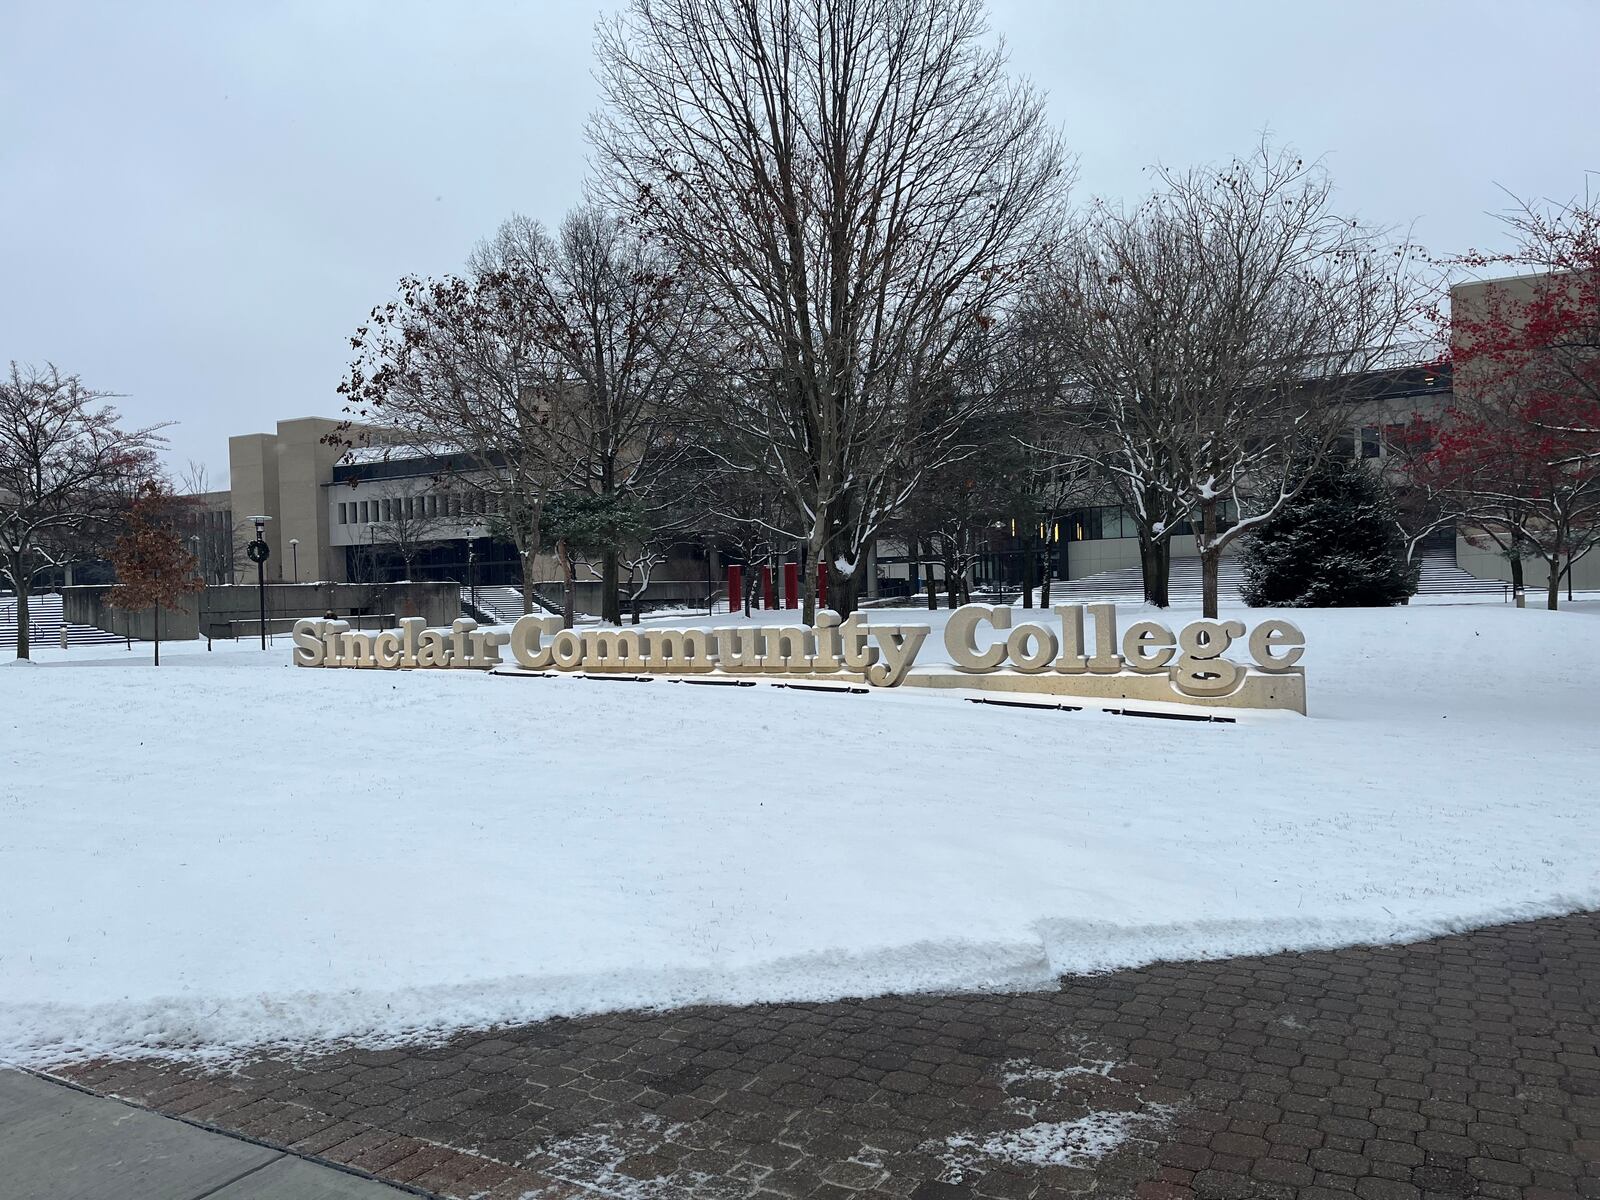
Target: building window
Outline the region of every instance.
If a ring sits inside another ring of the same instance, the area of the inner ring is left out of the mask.
[[[1361,430],[1361,458],[1365,459],[1376,458],[1380,453],[1380,445],[1379,430],[1377,426],[1363,426]]]
[[[360,523],[365,524],[370,522],[370,510],[368,501],[360,501]]]
[[[341,501],[338,505],[338,523],[342,525],[347,524],[347,504]]]
[[[1083,509],[1069,515],[1067,519],[1067,538],[1076,541],[1087,541],[1122,538],[1134,538],[1138,536],[1137,520],[1133,511],[1123,506],[1110,505]]]
[[[1334,444],[1333,454],[1337,457],[1343,459],[1350,459],[1355,457],[1355,437],[1353,431],[1346,430],[1339,435]]]

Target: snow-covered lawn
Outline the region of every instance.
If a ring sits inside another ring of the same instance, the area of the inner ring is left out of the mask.
[[[382,1040],[617,1007],[840,996],[903,989],[1047,986],[1057,974],[1181,958],[1407,938],[1503,920],[1600,906],[1600,623],[1593,612],[1558,613],[1482,605],[1287,614],[1306,628],[1310,718],[1278,713],[1212,725],[986,707],[922,689],[852,695],[430,672],[315,671],[288,667],[289,649],[168,647],[158,671],[139,650],[44,651],[41,665],[0,666],[0,1060],[35,1062],[96,1053],[222,1053],[269,1041]],[[927,612],[879,612],[874,620],[926,621]]]

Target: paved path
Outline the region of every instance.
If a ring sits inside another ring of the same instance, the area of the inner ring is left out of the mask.
[[[0,1070],[0,1195],[7,1200],[397,1200],[407,1195],[392,1187],[264,1147],[11,1070]]]
[[[1600,916],[1583,915],[1509,926],[1412,945],[1160,966],[1063,981],[1058,991],[1020,995],[914,996],[819,1004],[700,1008],[555,1021],[464,1036],[444,1045],[251,1062],[235,1075],[135,1063],[83,1064],[67,1072],[83,1083],[454,1197],[811,1198],[818,1200],[1052,1200],[1083,1194],[1139,1200],[1258,1197],[1274,1200],[1440,1200],[1469,1196],[1516,1200],[1600,1199]]]

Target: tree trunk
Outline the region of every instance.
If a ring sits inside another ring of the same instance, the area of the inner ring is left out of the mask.
[[[1514,555],[1510,558],[1511,570],[1511,583],[1514,595],[1524,590],[1524,577],[1522,561],[1520,556]]]
[[[803,559],[800,565],[802,605],[802,623],[807,626],[814,626],[819,603],[817,563],[824,561],[822,547],[819,543],[820,535],[815,525],[812,534],[805,543]]]
[[[1554,560],[1549,563],[1549,578],[1548,583],[1547,606],[1548,610],[1557,610],[1559,606],[1561,580],[1560,561],[1558,555]]]
[[[160,604],[153,607],[154,629],[154,640],[153,644],[154,656],[154,666],[159,667],[160,663],[159,654],[161,633],[160,624]]]
[[[1218,575],[1220,548],[1216,545],[1217,521],[1217,500],[1202,501],[1203,527],[1203,539],[1200,549],[1202,572],[1202,592],[1203,616],[1214,621],[1218,616]]]
[[[1037,560],[1034,538],[1030,535],[1023,539],[1024,557],[1022,575],[1023,590],[1022,607],[1026,609],[1033,609],[1033,592],[1037,584],[1036,574]]]
[[[934,555],[931,539],[926,539],[919,545],[928,595],[927,606],[930,611],[936,610],[938,605],[938,594]]]
[[[621,624],[619,553],[615,548],[607,548],[602,555],[602,585],[604,593],[602,604],[602,618],[604,623],[616,626]]]
[[[563,540],[556,543],[563,576],[563,627],[568,629],[575,627],[576,589],[575,570],[567,542]]]
[[[533,554],[519,551],[520,578],[523,610],[524,615],[532,614],[535,608],[532,573]]]
[[[16,621],[17,629],[16,658],[29,660],[31,651],[30,642],[30,626],[29,603],[31,579],[27,577],[27,572],[25,568],[15,572],[17,589],[16,602]]]
[[[1051,585],[1055,568],[1053,544],[1047,537],[1045,542],[1040,602],[1040,608],[1045,611],[1051,608]],[[1046,525],[1047,534],[1054,530],[1054,522]]]
[[[845,618],[855,612],[859,601],[861,578],[860,570],[847,574],[840,572],[833,562],[829,562],[827,568],[827,607]]]
[[[1140,532],[1140,546],[1141,568],[1146,602],[1156,607],[1165,608],[1169,602],[1168,590],[1170,567],[1170,539],[1155,537],[1146,532]]]

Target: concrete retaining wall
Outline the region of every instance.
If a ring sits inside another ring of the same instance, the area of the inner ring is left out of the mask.
[[[343,619],[379,616],[392,620],[419,615],[431,626],[445,626],[460,615],[460,590],[456,584],[423,582],[374,585],[330,583],[302,584],[269,584],[265,589],[269,630],[282,631],[300,617],[321,617],[331,611]],[[189,640],[202,636],[225,638],[259,633],[259,594],[254,585],[218,585],[182,599],[182,610],[161,612],[162,640]],[[65,620],[75,624],[92,626],[143,641],[154,637],[155,616],[149,610],[126,612],[107,603],[108,586],[81,586],[62,589]]]

